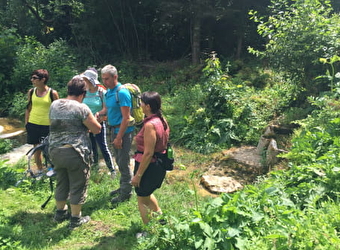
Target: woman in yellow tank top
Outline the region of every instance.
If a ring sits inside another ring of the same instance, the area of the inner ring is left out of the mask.
[[[28,103],[27,108],[25,114],[25,125],[27,133],[27,143],[35,146],[40,143],[42,139],[48,135],[50,122],[49,121],[49,109],[52,101],[59,98],[57,91],[53,90],[47,86],[47,82],[49,78],[48,70],[43,69],[39,69],[33,71],[31,75],[31,81],[34,87],[34,88],[29,90],[28,95]],[[43,170],[43,167],[41,155],[41,151],[36,151],[34,157],[37,167],[37,174],[41,174]],[[52,95],[50,93],[52,90]]]

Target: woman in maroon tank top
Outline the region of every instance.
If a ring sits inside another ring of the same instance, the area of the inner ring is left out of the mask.
[[[137,152],[134,157],[135,161],[134,175],[131,182],[134,187],[137,194],[138,204],[141,217],[144,224],[148,223],[152,217],[162,214],[162,212],[157,200],[153,193],[158,188],[160,188],[166,174],[166,172],[160,165],[156,164],[156,160],[154,156],[156,152],[164,153],[168,142],[170,130],[166,120],[162,115],[161,108],[161,96],[156,92],[144,92],[141,98],[143,111],[146,117],[143,122],[143,126],[135,138],[137,146]]]

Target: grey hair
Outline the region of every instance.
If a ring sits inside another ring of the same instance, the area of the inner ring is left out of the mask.
[[[110,74],[112,76],[118,75],[116,67],[110,64],[105,66],[101,69],[101,74]]]

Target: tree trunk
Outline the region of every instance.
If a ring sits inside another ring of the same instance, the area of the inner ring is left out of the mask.
[[[193,65],[196,65],[200,63],[200,45],[201,29],[200,18],[196,16],[193,17],[192,30],[192,52],[192,61]]]
[[[240,59],[241,57],[243,42],[243,38],[241,34],[240,34],[237,41],[236,57],[236,59]]]

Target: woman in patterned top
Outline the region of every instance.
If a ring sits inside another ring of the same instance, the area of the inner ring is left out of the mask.
[[[57,184],[55,194],[56,204],[57,210],[53,219],[57,222],[61,222],[70,218],[70,230],[90,220],[89,216],[81,217],[81,208],[86,199],[88,182],[90,174],[90,165],[92,162],[92,153],[91,142],[88,134],[90,129],[91,133],[98,134],[101,130],[101,125],[96,120],[88,106],[81,102],[86,94],[86,84],[82,77],[76,75],[68,84],[68,98],[56,100],[51,106],[49,116],[51,123],[50,127],[49,146],[49,152],[56,174]],[[71,209],[71,217],[68,212],[67,199],[69,199]]]

